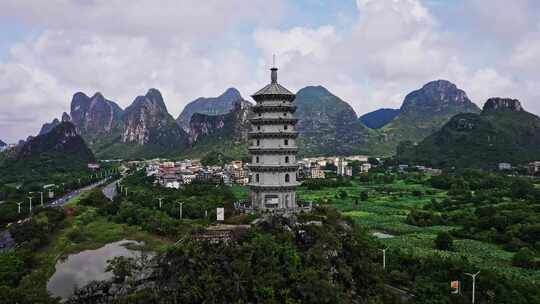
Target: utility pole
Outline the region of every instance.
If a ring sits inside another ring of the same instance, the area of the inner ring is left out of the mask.
[[[18,208],[18,214],[22,213],[21,212],[21,206],[22,202],[17,202]]]
[[[480,272],[479,270],[478,272],[474,274],[468,273],[464,273],[467,275],[471,277],[473,281],[472,286],[472,304],[476,303],[475,302],[475,288],[476,282],[475,284],[476,278],[476,277]]]
[[[43,207],[44,206],[44,202],[43,191],[41,191],[40,194],[40,198],[41,206]]]
[[[183,202],[177,202],[178,205],[179,203],[179,217],[181,221],[183,217],[182,211],[184,210],[182,210],[183,208]]]
[[[383,254],[383,269],[387,268],[386,267],[386,249],[381,249],[381,250]]]
[[[31,214],[32,210],[32,197],[31,196],[27,197],[29,198],[29,211]]]

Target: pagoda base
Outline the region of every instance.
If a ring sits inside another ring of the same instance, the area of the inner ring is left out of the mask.
[[[296,200],[296,193],[293,189],[284,191],[276,189],[275,191],[270,190],[254,191],[251,192],[251,204],[253,209],[259,210],[294,209],[297,207]]]

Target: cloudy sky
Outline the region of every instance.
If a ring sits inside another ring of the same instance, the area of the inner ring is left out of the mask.
[[[38,132],[42,123],[69,111],[71,96],[79,90],[90,95],[97,91],[125,107],[153,86],[161,91],[171,114],[176,117],[186,103],[200,96],[216,96],[229,87],[237,87],[245,98],[268,82],[272,53],[277,55],[280,82],[294,91],[308,85],[322,85],[351,104],[359,115],[381,107],[398,107],[407,93],[434,79],[448,79],[466,91],[471,99],[479,105],[491,96],[506,96],[520,99],[528,111],[540,112],[540,0],[343,0],[337,1],[307,0],[59,0],[0,0],[0,139],[11,142]]]

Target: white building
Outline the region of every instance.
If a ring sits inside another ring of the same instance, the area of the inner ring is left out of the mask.
[[[512,165],[509,163],[499,163],[498,165],[498,169],[499,171],[512,170]]]

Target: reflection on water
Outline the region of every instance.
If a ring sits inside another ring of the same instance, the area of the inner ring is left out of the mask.
[[[65,299],[72,295],[75,288],[84,286],[94,280],[106,280],[111,278],[112,274],[105,271],[107,264],[107,260],[120,256],[133,257],[137,255],[137,251],[131,250],[125,247],[126,245],[137,244],[142,244],[136,241],[123,240],[108,244],[96,250],[87,250],[76,254],[70,255],[67,258],[57,262],[55,272],[48,282],[47,289],[53,296],[60,297]]]

